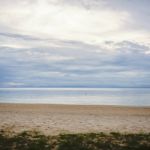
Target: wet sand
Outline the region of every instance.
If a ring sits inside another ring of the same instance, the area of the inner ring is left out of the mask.
[[[39,130],[47,134],[71,133],[76,133],[83,132],[81,133],[90,132],[122,132],[133,133],[146,132],[146,133],[150,132],[150,107],[134,107],[112,106],[76,105],[63,105],[41,104],[0,104],[0,129],[4,129],[11,130],[18,132],[26,130],[32,130],[34,129]]]

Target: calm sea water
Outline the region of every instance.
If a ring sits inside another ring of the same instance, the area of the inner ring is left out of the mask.
[[[23,88],[19,89],[15,88],[11,88],[7,89],[0,89],[0,102],[3,103],[39,103],[60,104],[90,104],[115,105],[119,105],[140,106],[150,106],[150,89],[148,88]]]

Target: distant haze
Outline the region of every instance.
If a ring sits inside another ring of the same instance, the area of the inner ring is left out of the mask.
[[[0,88],[9,87],[150,87],[150,0],[0,0]]]

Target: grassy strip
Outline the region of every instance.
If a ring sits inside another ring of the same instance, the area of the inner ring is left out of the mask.
[[[146,134],[142,133],[143,134],[128,134],[112,133],[108,134],[100,133],[96,133],[76,134],[61,134],[57,136],[46,136],[36,131],[27,131],[17,134],[11,134],[1,129],[0,134],[0,150],[150,150],[150,133]]]

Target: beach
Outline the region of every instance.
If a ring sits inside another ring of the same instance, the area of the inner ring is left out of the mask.
[[[4,129],[11,130],[15,132],[20,132],[26,130],[38,130],[46,134],[56,135],[62,133],[74,133],[103,132],[111,132],[134,133],[139,133],[143,132],[146,133],[150,132],[150,107],[134,107],[120,106],[88,105],[66,105],[44,104],[8,104],[0,103],[0,129]]]

